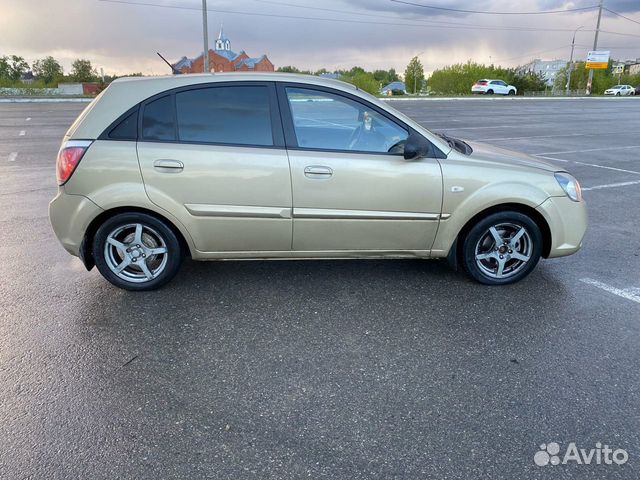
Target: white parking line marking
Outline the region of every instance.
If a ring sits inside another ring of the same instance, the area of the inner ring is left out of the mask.
[[[576,133],[570,134],[546,135],[529,136],[513,137],[503,137],[483,139],[484,142],[493,141],[497,141],[518,140],[522,139],[543,138],[571,137],[584,136],[588,135],[592,137],[592,134]],[[555,153],[561,153],[560,151]]]
[[[599,185],[590,187],[586,187],[582,188],[582,191],[587,191],[603,189],[627,186],[640,184],[640,181],[630,181],[628,182],[623,182],[611,184]]]
[[[14,162],[16,159],[18,155],[18,152],[11,152],[8,157],[8,161],[10,162]]]
[[[27,117],[25,121],[29,122],[30,120],[31,122],[31,117]]]
[[[535,155],[543,155],[566,154],[578,153],[589,152],[614,150],[640,148],[640,145],[636,145],[634,146],[615,147],[601,148],[583,149],[579,150],[561,151],[546,152],[542,152]]]
[[[570,162],[567,160],[554,157],[546,156],[537,154],[533,155],[540,158],[543,158],[549,160],[561,162]]]
[[[612,170],[622,172],[636,174],[640,175],[640,172],[636,171],[629,170],[606,166],[594,164],[577,161],[574,162],[574,163],[587,166]]]
[[[19,133],[19,136],[24,136],[26,135],[26,131],[25,130],[21,130]]]
[[[579,280],[582,282],[591,285],[613,294],[621,297],[635,302],[640,304],[640,296],[637,292],[640,290],[636,289],[620,289],[598,281],[590,278],[584,278]]]
[[[450,130],[465,130],[486,129],[508,128],[517,128],[516,126],[512,125],[498,125],[496,126],[483,126],[461,127],[457,127],[453,126],[449,127],[445,127],[445,129]],[[442,130],[444,129],[440,129],[438,130]]]

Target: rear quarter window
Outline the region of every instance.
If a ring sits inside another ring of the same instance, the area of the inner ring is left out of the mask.
[[[137,138],[138,109],[137,108],[130,113],[114,127],[109,131],[108,136],[109,139],[120,140],[136,140]]]

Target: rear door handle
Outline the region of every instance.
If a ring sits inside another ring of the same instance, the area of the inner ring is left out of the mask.
[[[319,166],[313,165],[305,167],[304,172],[305,176],[309,178],[314,178],[319,179],[332,177],[333,171],[330,167],[324,166]]]
[[[184,166],[183,162],[177,160],[169,159],[161,159],[154,161],[154,168],[160,171],[171,172],[177,172],[183,170]]]

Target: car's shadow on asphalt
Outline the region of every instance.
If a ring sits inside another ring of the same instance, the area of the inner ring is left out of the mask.
[[[101,285],[102,295],[100,299],[103,321],[117,324],[122,316],[113,313],[123,309],[136,313],[127,315],[128,320],[168,325],[173,322],[206,321],[212,325],[221,321],[228,325],[252,319],[276,324],[284,320],[311,321],[319,317],[328,317],[344,326],[356,328],[371,323],[392,328],[402,324],[431,329],[464,328],[471,333],[496,328],[522,328],[530,331],[545,325],[544,314],[549,311],[551,320],[567,308],[567,300],[571,293],[543,261],[528,278],[514,285],[491,287],[474,283],[461,271],[455,272],[443,261],[401,260],[250,261],[195,262],[186,260],[178,276],[169,284],[160,290],[148,292],[125,292],[105,283]],[[540,321],[531,325],[531,314]]]

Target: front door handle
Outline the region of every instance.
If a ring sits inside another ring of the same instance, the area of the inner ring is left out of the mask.
[[[169,159],[161,159],[154,161],[154,168],[160,171],[169,172],[178,172],[183,170],[184,166],[183,162],[177,160]]]
[[[304,172],[305,176],[309,178],[324,179],[331,177],[334,171],[329,167],[325,166],[319,166],[313,165],[315,166],[309,166],[305,167]]]

